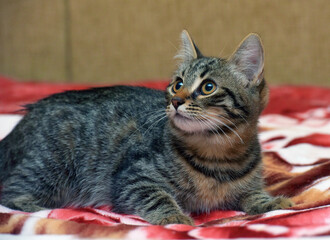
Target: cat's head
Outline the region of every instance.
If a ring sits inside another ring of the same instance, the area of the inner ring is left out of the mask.
[[[186,31],[181,33],[182,47],[177,57],[181,59],[178,69],[174,73],[173,78],[167,89],[167,103],[168,101],[167,113],[172,124],[176,128],[188,133],[193,133],[207,131],[226,130],[230,128],[235,128],[241,124],[256,124],[258,118],[268,101],[268,90],[263,76],[264,62],[264,56],[262,44],[258,35],[254,34],[250,34],[244,39],[230,58],[226,59],[214,57],[204,57]]]

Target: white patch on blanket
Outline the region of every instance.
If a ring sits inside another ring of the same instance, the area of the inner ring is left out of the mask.
[[[327,190],[330,190],[330,176],[327,176],[317,180],[315,185],[311,187],[317,189],[321,191],[329,194],[329,198],[330,196],[330,191],[327,192]]]
[[[21,115],[7,114],[1,114],[0,119],[0,140],[4,138],[4,137],[8,135],[21,119],[22,117]]]
[[[298,236],[302,236],[305,237],[300,239],[307,240],[328,240],[329,238],[329,236],[327,236],[330,230],[330,225],[327,225],[323,226],[308,226],[304,228],[300,228],[295,231],[295,234]],[[323,235],[325,236],[313,237],[309,238],[308,236],[313,236],[316,235]]]
[[[0,205],[0,213],[11,213],[15,211],[16,210],[13,210],[2,205]]]
[[[96,213],[109,218],[110,219],[114,219],[112,220],[118,221],[123,224],[133,225],[140,226],[147,226],[152,225],[146,222],[140,217],[133,215],[122,214],[118,214],[113,212],[110,212],[99,209],[92,209],[92,211],[96,212]],[[118,223],[114,223],[115,226]]]
[[[300,173],[308,171],[315,167],[316,166],[293,166],[291,170],[291,173]]]
[[[323,159],[329,158],[330,156],[330,152],[328,147],[324,147],[316,146],[310,144],[304,143],[300,144],[298,144],[285,148],[277,150],[278,154],[289,163],[293,165],[306,165],[315,164],[318,160]]]
[[[289,232],[290,230],[290,229],[284,226],[279,226],[263,224],[254,224],[250,225],[247,225],[247,228],[254,231],[261,232],[266,232],[273,235],[281,235]]]
[[[35,233],[35,227],[38,221],[40,221],[40,218],[36,217],[31,217],[27,218],[21,230],[20,234],[25,235],[34,235]]]
[[[136,229],[129,231],[127,235],[125,237],[126,240],[131,240],[148,239],[149,232],[144,228],[136,228]]]
[[[302,113],[298,113],[296,114],[298,117],[306,119],[311,118],[326,118],[328,113],[330,113],[330,106],[326,108],[320,108],[312,109]]]
[[[266,218],[280,215],[290,213],[297,212],[297,210],[279,209],[281,210],[275,210],[268,212],[267,212],[263,214],[263,218]],[[298,211],[300,211],[299,209]]]
[[[53,210],[44,210],[36,212],[35,212],[30,215],[31,216],[43,218],[47,218],[51,212]]]
[[[318,133],[321,134],[330,134],[330,121],[326,117],[329,112],[330,112],[330,108],[318,108],[320,109],[315,109],[302,113],[297,114],[297,117],[302,118],[301,121],[297,120],[297,119],[284,116],[277,114],[270,114],[263,116],[259,119],[260,127],[271,130],[260,132],[260,138],[261,142],[265,151],[276,151],[285,147],[288,143],[297,138],[301,138],[310,135]],[[269,140],[280,137],[282,138],[273,141],[267,142]]]

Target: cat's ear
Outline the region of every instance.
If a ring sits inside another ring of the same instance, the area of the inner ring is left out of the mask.
[[[252,33],[247,36],[240,44],[237,49],[229,59],[229,61],[235,65],[239,71],[243,73],[250,82],[259,85],[263,79],[264,59],[264,53],[262,44],[260,38],[257,34]]]
[[[183,30],[181,34],[181,42],[182,40],[181,48],[175,58],[178,58],[186,62],[192,61],[194,59],[203,57],[203,56],[200,51],[197,47],[192,39],[189,35],[189,33],[185,30]]]

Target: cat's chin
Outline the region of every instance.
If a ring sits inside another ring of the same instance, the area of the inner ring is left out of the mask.
[[[176,113],[172,118],[173,123],[175,126],[183,131],[190,133],[199,133],[210,130],[209,129],[209,127],[201,122],[201,121],[184,116],[178,113]]]

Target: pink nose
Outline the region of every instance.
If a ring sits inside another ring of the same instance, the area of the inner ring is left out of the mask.
[[[177,111],[177,108],[181,105],[185,103],[185,100],[181,98],[176,96],[177,97],[173,97],[171,101],[172,103],[172,104]]]

